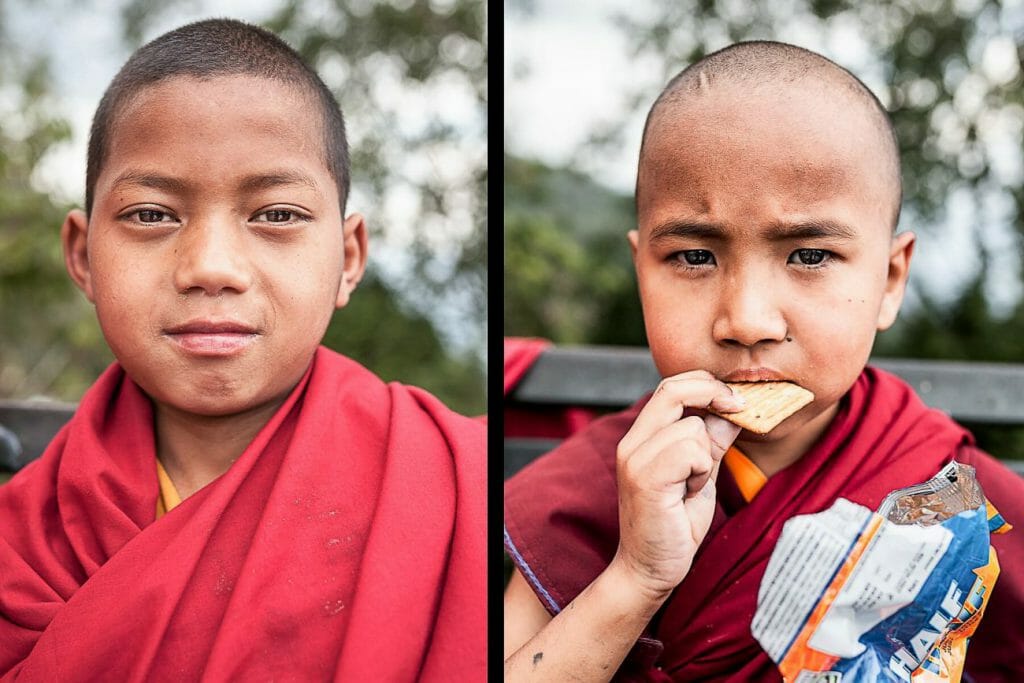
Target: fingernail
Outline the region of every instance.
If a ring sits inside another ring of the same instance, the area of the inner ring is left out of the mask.
[[[741,394],[733,390],[732,399],[736,405],[742,407],[746,405],[746,401],[745,397]]]

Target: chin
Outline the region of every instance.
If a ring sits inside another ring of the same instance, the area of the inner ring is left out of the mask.
[[[238,387],[233,389],[221,384],[215,388],[204,386],[192,386],[165,387],[160,392],[147,392],[155,402],[178,412],[211,418],[232,416],[252,410],[271,402],[272,398],[268,398],[257,392]]]
[[[210,396],[200,397],[192,396],[187,399],[179,397],[162,397],[157,400],[162,404],[182,413],[211,418],[224,417],[239,414],[256,407],[256,402],[239,397],[214,397]]]

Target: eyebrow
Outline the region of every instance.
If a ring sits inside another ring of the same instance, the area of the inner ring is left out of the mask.
[[[296,185],[305,186],[319,194],[320,190],[317,184],[310,176],[295,170],[285,170],[247,176],[239,183],[239,188],[246,192],[253,192],[283,186]]]
[[[674,238],[715,239],[724,239],[727,235],[726,231],[722,226],[712,223],[704,223],[696,221],[670,219],[656,226],[651,229],[649,240],[653,242]]]
[[[132,170],[127,170],[117,177],[112,184],[112,189],[124,185],[130,185],[166,191],[170,193],[184,193],[188,188],[188,183],[181,179],[157,173]]]
[[[783,222],[770,225],[767,230],[768,238],[772,240],[783,240],[821,238],[829,238],[845,240],[855,240],[858,232],[851,226],[839,221],[827,219],[813,219],[811,220],[788,223]]]
[[[305,186],[320,195],[320,188],[310,176],[295,170],[281,170],[266,173],[254,174],[242,178],[236,187],[243,192],[255,192],[285,186]],[[129,169],[114,180],[112,187],[116,188],[122,185],[131,185],[164,191],[177,194],[185,194],[194,187],[187,180],[154,172],[139,171]]]
[[[778,241],[821,238],[830,238],[844,240],[854,240],[858,234],[854,228],[840,221],[823,219],[802,221],[791,223],[782,222],[770,224],[766,231],[766,238],[772,241]],[[722,240],[728,239],[728,231],[719,224],[696,221],[672,219],[664,222],[652,228],[649,239],[653,242],[675,238]]]

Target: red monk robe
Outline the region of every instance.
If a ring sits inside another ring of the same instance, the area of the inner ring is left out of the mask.
[[[229,471],[154,522],[158,492],[150,402],[115,363],[84,396],[76,415],[37,460],[0,489],[0,679],[24,681],[372,680],[409,681],[485,680],[485,446],[483,425],[451,412],[426,392],[396,384],[386,385],[358,364],[321,347],[304,378]]]
[[[797,462],[773,476],[748,504],[725,466],[719,472],[717,510],[710,530],[699,550],[689,574],[668,599],[621,668],[616,681],[776,681],[782,678],[750,632],[759,584],[784,522],[795,515],[823,511],[840,496],[875,510],[889,491],[928,479],[953,457],[975,467],[986,496],[1017,531],[992,537],[1002,569],[983,620],[968,649],[967,670],[972,681],[987,682],[1024,682],[1024,525],[1024,480],[975,447],[971,436],[939,411],[928,409],[905,383],[890,374],[868,367],[843,399],[837,416],[817,444]],[[619,541],[614,450],[644,404],[643,400],[626,411],[599,420],[509,480],[505,487],[506,548],[552,615],[562,609],[608,565]]]

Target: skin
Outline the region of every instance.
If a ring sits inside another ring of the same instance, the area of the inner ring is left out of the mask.
[[[302,378],[336,308],[344,307],[366,268],[367,235],[363,218],[357,213],[343,219],[336,184],[321,156],[322,138],[318,115],[306,94],[276,81],[246,76],[227,76],[204,80],[178,76],[145,89],[123,110],[113,130],[108,158],[97,180],[91,217],[76,209],[68,214],[62,229],[66,265],[71,278],[94,306],[106,340],[127,373],[153,400],[157,454],[183,498],[225,472]],[[248,328],[240,349],[226,354],[188,348],[187,336],[174,330],[194,321],[231,321]]]
[[[618,551],[607,569],[553,620],[518,571],[505,592],[505,680],[609,680],[652,616],[684,578],[707,531],[714,503],[714,484],[722,454],[733,441],[768,477],[800,458],[822,434],[867,361],[876,332],[893,324],[903,297],[914,241],[913,233],[892,234],[892,189],[878,170],[882,136],[862,104],[829,85],[798,82],[761,89],[720,84],[674,105],[652,121],[639,170],[638,229],[629,233],[650,349],[664,380],[617,447],[620,536]],[[780,380],[791,380],[813,391],[815,400],[764,437],[728,429],[715,416],[679,418],[709,405],[736,410],[724,381]]]

